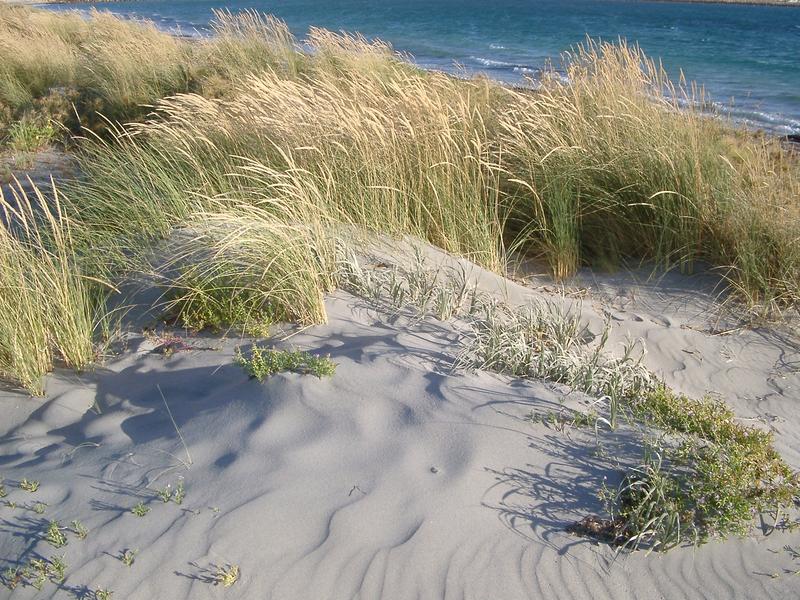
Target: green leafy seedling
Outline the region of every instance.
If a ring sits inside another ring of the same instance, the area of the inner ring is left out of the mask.
[[[58,521],[50,521],[45,537],[45,540],[50,544],[56,548],[60,548],[66,545],[68,541],[59,524]]]
[[[37,502],[33,505],[33,509],[35,513],[40,514],[44,514],[45,511],[47,507],[47,504],[43,502]]]
[[[49,577],[54,583],[59,584],[65,581],[67,565],[65,561],[65,555],[59,556],[51,556],[49,561],[48,574]]]
[[[73,520],[70,525],[73,532],[79,539],[85,539],[89,532],[87,528],[78,520]]]
[[[157,491],[158,497],[165,503],[171,502],[172,494],[172,490],[171,485],[168,484],[165,488]]]
[[[134,564],[136,556],[139,550],[126,549],[120,553],[120,558],[121,562],[126,565],[124,566],[130,567]]]
[[[35,558],[30,561],[26,572],[28,581],[36,590],[41,590],[48,579],[50,570],[48,562],[42,559]]]
[[[165,503],[172,501],[180,505],[183,501],[185,497],[185,491],[184,484],[181,480],[174,489],[170,483],[164,488],[156,492],[158,497]]]
[[[138,517],[142,517],[146,516],[149,512],[150,508],[141,501],[131,508],[131,513]]]
[[[19,483],[19,487],[23,490],[32,493],[36,492],[39,488],[40,484],[37,480],[29,480],[25,478]]]
[[[178,484],[172,496],[173,501],[177,504],[181,505],[185,497],[185,490],[183,482],[181,480]]]
[[[94,592],[94,600],[111,600],[114,592],[110,590],[98,588]]]

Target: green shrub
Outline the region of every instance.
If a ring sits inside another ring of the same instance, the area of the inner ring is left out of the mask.
[[[319,378],[333,376],[337,365],[328,357],[315,356],[307,352],[266,349],[253,345],[249,357],[244,356],[241,351],[237,351],[236,361],[251,377],[256,379],[260,382],[274,374],[282,372],[291,372],[314,375]]]
[[[633,414],[644,423],[661,430],[666,437],[647,444],[644,462],[629,472],[618,489],[605,494],[614,542],[631,548],[648,547],[665,550],[683,543],[701,543],[714,536],[743,535],[752,527],[753,520],[758,514],[791,506],[800,499],[800,480],[773,448],[771,433],[737,423],[731,410],[720,401],[709,399],[692,399],[660,386],[634,405]]]
[[[193,279],[190,272],[186,272],[170,284],[167,317],[175,320],[188,329],[194,331],[210,330],[217,332],[232,328],[240,328],[245,334],[261,337],[267,336],[271,325],[280,319],[267,294],[254,289],[238,287],[233,281],[216,280],[212,283],[207,280]]]

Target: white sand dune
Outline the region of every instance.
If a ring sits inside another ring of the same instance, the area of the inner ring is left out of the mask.
[[[566,525],[603,509],[596,493],[605,479],[611,486],[619,480],[619,465],[638,460],[640,453],[623,432],[599,434],[603,452],[597,453],[594,432],[573,428],[562,431],[525,419],[528,414],[584,404],[588,399],[534,382],[514,381],[488,374],[450,371],[461,333],[458,324],[382,314],[342,291],[326,300],[330,324],[301,331],[277,345],[330,354],[339,367],[331,379],[280,373],[259,385],[231,361],[239,340],[187,339],[199,348],[168,357],[153,351],[154,342],[134,335],[127,350],[91,374],[57,373],[48,379],[46,401],[3,391],[0,469],[15,508],[0,505],[0,555],[8,566],[35,556],[66,555],[68,577],[60,588],[49,582],[38,595],[32,588],[0,591],[1,597],[90,597],[88,590],[108,587],[118,599],[264,598],[294,600],[606,598],[795,598],[800,591],[800,563],[784,546],[800,547],[800,534],[753,532],[752,536],[662,553],[615,554],[614,549],[566,533]],[[777,447],[794,468],[800,466],[797,345],[772,331],[744,330],[725,335],[707,334],[711,304],[706,293],[691,290],[698,282],[674,275],[657,283],[636,283],[632,274],[582,282],[590,288],[581,310],[596,330],[610,313],[617,342],[629,335],[647,340],[648,366],[687,393],[719,392],[740,416],[775,428]],[[91,530],[84,541],[69,533],[69,544],[57,551],[40,538],[52,518],[65,525],[78,518]],[[512,303],[540,293],[473,268],[482,288],[501,292]],[[227,590],[209,582],[215,566],[228,563],[241,567],[241,579]],[[187,493],[182,505],[161,502],[153,491],[183,480]],[[24,478],[39,480],[42,487],[32,495],[13,485]],[[138,549],[135,563],[128,568],[117,557],[123,549]],[[142,518],[129,512],[141,500],[152,509]],[[37,501],[48,503],[44,515],[29,509]],[[183,440],[183,444],[161,397],[162,391]]]

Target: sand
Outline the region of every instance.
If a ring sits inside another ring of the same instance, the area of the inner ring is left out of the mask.
[[[460,323],[387,314],[340,290],[326,300],[329,324],[303,330],[283,329],[268,343],[330,355],[339,367],[331,379],[283,373],[258,384],[233,363],[234,350],[246,340],[200,335],[183,340],[189,347],[168,355],[158,351],[159,341],[131,330],[123,347],[93,373],[58,372],[47,378],[47,399],[33,399],[7,388],[0,392],[0,470],[15,508],[0,505],[0,553],[5,567],[38,556],[66,555],[67,577],[63,585],[0,591],[0,598],[91,598],[90,590],[107,587],[118,599],[266,598],[292,600],[614,598],[794,598],[800,591],[800,561],[785,546],[800,548],[800,534],[755,529],[750,536],[660,553],[617,554],[612,548],[565,532],[569,523],[603,510],[596,494],[602,482],[618,483],[621,466],[637,461],[640,451],[623,431],[601,433],[598,453],[594,432],[530,422],[529,413],[586,406],[588,398],[540,383],[450,369],[464,329]],[[610,316],[615,344],[630,336],[644,338],[648,349],[647,365],[673,386],[690,394],[719,393],[741,417],[775,430],[777,447],[793,467],[800,467],[798,342],[774,330],[745,328],[721,335],[718,305],[712,301],[713,278],[672,274],[651,282],[644,271],[603,276],[583,275],[565,289],[567,303],[580,296],[583,316],[596,331]],[[482,289],[515,304],[556,291],[542,279],[531,278],[526,288],[471,266],[469,270]],[[85,540],[67,532],[69,543],[58,551],[41,539],[50,519],[66,525],[77,518],[90,530]],[[217,565],[238,564],[241,577],[230,589],[212,583]],[[157,499],[154,490],[183,482],[187,494],[181,505]],[[42,482],[38,492],[27,493],[14,485],[25,477]],[[126,567],[118,557],[124,549],[138,550],[134,564]],[[458,261],[430,250],[431,265]],[[140,500],[151,509],[143,518],[129,512]],[[31,509],[36,501],[48,504],[43,515]]]

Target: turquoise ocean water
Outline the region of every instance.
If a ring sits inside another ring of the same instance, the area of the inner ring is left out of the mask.
[[[123,15],[151,19],[164,29],[191,35],[206,35],[213,8],[255,9],[281,17],[299,37],[312,25],[338,30],[355,31],[390,42],[396,49],[410,54],[421,67],[482,74],[517,85],[527,76],[534,77],[549,57],[557,61],[559,54],[589,36],[613,41],[620,37],[639,44],[652,57],[660,59],[673,76],[682,70],[688,78],[703,84],[716,105],[739,121],[780,134],[800,134],[800,7],[602,0],[274,0],[235,1],[139,0],[97,6]],[[86,9],[92,4],[81,4],[76,7]]]

